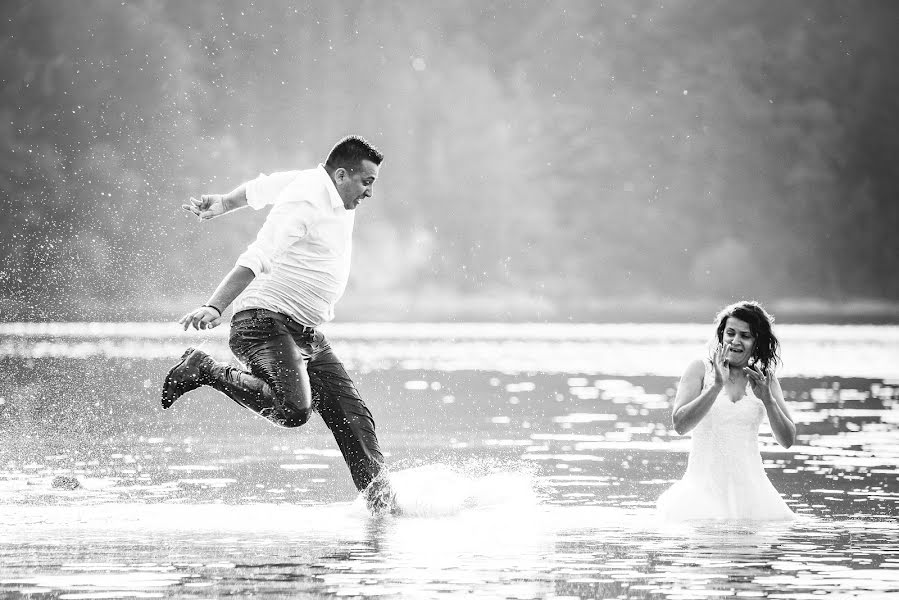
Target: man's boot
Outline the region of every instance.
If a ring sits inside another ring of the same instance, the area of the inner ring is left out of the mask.
[[[383,469],[380,473],[363,492],[368,510],[374,515],[379,515],[392,514],[396,515],[401,513],[396,501],[395,493],[390,483],[387,470]]]
[[[210,382],[208,369],[215,362],[204,352],[191,347],[184,352],[179,363],[172,368],[166,375],[163,386],[161,402],[163,409],[168,409],[182,395],[201,386]]]

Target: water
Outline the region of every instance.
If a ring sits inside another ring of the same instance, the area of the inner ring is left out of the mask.
[[[708,325],[503,326],[477,325],[334,325],[327,331],[374,413],[399,493],[413,510],[411,516],[374,518],[366,514],[328,431],[317,418],[299,430],[278,430],[209,390],[196,391],[165,413],[157,404],[160,379],[185,345],[198,342],[221,358],[227,355],[224,327],[209,334],[179,334],[173,325],[153,324],[0,324],[0,596],[16,598],[267,597],[546,598],[882,598],[899,596],[899,529],[899,327],[780,326],[785,362],[781,380],[800,430],[796,446],[783,451],[765,431],[762,439],[768,476],[801,518],[786,524],[717,523],[674,525],[657,522],[652,510],[659,493],[684,473],[689,442],[670,430],[670,403],[680,371],[703,347]],[[65,489],[62,477],[78,479],[78,489]]]

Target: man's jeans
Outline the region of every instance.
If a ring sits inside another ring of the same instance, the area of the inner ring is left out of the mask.
[[[234,354],[249,368],[250,372],[218,363],[211,370],[211,386],[227,395],[235,401],[282,427],[296,427],[305,424],[314,409],[319,413],[333,434],[347,464],[357,489],[363,491],[382,470],[384,460],[379,447],[372,416],[340,361],[321,332],[298,324],[279,314],[260,310],[250,310],[253,316],[232,322],[229,343]]]

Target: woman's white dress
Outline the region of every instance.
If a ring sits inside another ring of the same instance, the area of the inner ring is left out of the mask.
[[[751,386],[747,385],[746,394],[737,402],[732,402],[725,390],[721,392],[709,411],[692,431],[692,445],[685,476],[662,494],[657,503],[658,514],[667,520],[713,519],[768,520],[789,520],[795,516],[768,479],[763,466],[758,444],[759,427],[765,415],[764,404],[752,393]],[[707,362],[703,390],[714,382],[711,363]]]

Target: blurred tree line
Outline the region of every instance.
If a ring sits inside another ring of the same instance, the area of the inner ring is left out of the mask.
[[[170,319],[206,297],[254,234],[264,216],[249,209],[200,226],[177,207],[191,195],[227,191],[260,173],[315,166],[339,137],[356,131],[378,144],[387,155],[375,196],[357,215],[353,278],[337,318],[591,319],[672,316],[682,307],[709,306],[738,297],[754,297],[778,306],[899,306],[899,205],[896,201],[899,83],[890,73],[899,60],[891,29],[899,19],[899,2],[873,0],[560,2],[508,1],[174,2],[32,1],[3,2],[0,79],[0,320],[63,319]]]

